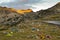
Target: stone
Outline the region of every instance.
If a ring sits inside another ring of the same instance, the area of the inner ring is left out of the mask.
[[[37,29],[37,31],[40,31],[40,29]]]

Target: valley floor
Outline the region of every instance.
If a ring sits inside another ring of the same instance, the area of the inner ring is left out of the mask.
[[[0,31],[0,40],[60,40],[60,26],[58,25],[51,24],[42,22],[43,21],[26,21],[26,22],[19,24],[16,26],[14,26],[10,28],[7,30]]]

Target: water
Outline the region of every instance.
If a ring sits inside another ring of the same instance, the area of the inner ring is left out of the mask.
[[[57,25],[60,25],[60,21],[45,21],[43,22],[55,24]]]

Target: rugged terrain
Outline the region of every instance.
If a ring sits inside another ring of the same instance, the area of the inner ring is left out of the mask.
[[[33,19],[32,21],[28,21],[22,22],[22,23],[15,26],[11,26],[13,27],[9,26],[10,28],[7,29],[9,30],[1,30],[0,33],[0,39],[3,40],[60,40],[60,25],[57,25],[45,23],[39,20],[35,21],[37,20],[34,21]],[[5,25],[5,27],[6,27],[6,26]]]
[[[39,20],[37,19],[42,20],[55,20],[59,21],[60,19],[60,2],[58,3],[54,6],[50,8],[45,10],[41,10],[36,12],[34,12],[30,9],[26,10],[27,11],[23,10],[22,13],[25,13],[23,14],[19,14],[22,12],[20,10],[20,13],[13,9],[12,8],[0,7],[0,23],[6,25],[12,25],[22,22],[26,20]],[[31,12],[30,13],[30,11],[31,11]]]
[[[15,9],[4,7],[0,7],[0,40],[60,40],[60,25],[48,23],[42,22],[45,21],[49,21],[47,20],[53,21],[51,20],[56,21],[60,21],[60,2],[58,3],[54,6],[50,8],[45,10],[41,10],[36,12],[31,11],[31,13],[29,10],[27,13],[24,9],[23,13],[24,12],[22,15],[21,12],[17,12]]]
[[[58,3],[52,7],[45,10],[41,10],[36,13],[40,13],[40,17],[41,16],[43,20],[53,20],[60,21],[60,2]]]

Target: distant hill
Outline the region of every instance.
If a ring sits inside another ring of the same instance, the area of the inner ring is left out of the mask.
[[[41,10],[36,12],[38,13],[41,18],[42,16],[42,19],[47,20],[60,20],[60,15],[59,17],[60,13],[60,2],[58,3],[52,7],[45,10]]]

